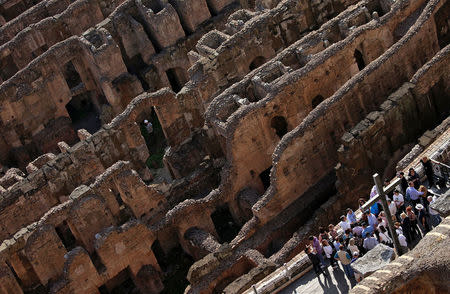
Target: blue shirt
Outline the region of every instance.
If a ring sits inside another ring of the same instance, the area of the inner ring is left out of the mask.
[[[378,203],[374,203],[370,208],[370,212],[376,215],[376,213],[377,215],[379,211],[378,207]]]
[[[413,187],[408,187],[406,190],[406,198],[409,199],[414,200],[414,201],[419,199],[419,196],[424,194],[424,192],[420,192],[418,191]]]
[[[368,217],[368,222],[370,226],[376,227],[378,225],[378,221],[374,214],[370,214],[366,217]]]
[[[371,226],[369,226],[365,228],[362,233],[362,237],[365,238],[366,238],[367,233],[368,234],[372,234],[374,231],[373,227]]]

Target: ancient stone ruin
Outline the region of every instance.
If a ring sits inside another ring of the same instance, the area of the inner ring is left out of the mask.
[[[436,137],[448,130],[450,105],[450,4],[445,0],[131,0],[0,0],[0,293],[242,293],[303,250],[308,235],[324,224],[334,223],[345,208],[351,206],[372,187],[371,173],[378,172],[393,178],[396,164],[429,129]]]

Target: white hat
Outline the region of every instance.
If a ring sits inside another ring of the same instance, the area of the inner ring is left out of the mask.
[[[424,208],[422,204],[418,203],[420,204],[418,204],[414,207],[418,210],[420,210]]]
[[[148,122],[148,120],[144,120],[144,123],[147,124]]]

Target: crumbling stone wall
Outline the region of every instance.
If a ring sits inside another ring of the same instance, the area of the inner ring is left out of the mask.
[[[409,83],[404,84],[383,103],[378,111],[372,112],[349,132],[345,133],[342,139],[343,144],[338,151],[340,165],[337,171],[340,184],[342,194],[362,195],[363,191],[370,189],[371,183],[362,184],[376,171],[382,171],[393,154],[404,145],[414,141],[421,134],[438,120],[441,114],[448,112],[448,96],[449,90],[448,73],[443,69],[449,67],[450,47],[447,46],[417,72]],[[444,95],[433,95],[432,90],[438,91]],[[415,119],[419,117],[424,117],[424,119]]]

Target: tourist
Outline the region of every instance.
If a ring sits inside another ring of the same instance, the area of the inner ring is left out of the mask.
[[[318,238],[320,243],[322,244],[322,241],[325,240],[330,240],[330,236],[325,230],[323,227],[319,227],[319,238]]]
[[[414,240],[418,237],[420,237],[420,230],[418,226],[417,216],[416,215],[413,210],[411,206],[408,206],[406,209],[406,213],[410,221],[411,235],[412,239]]]
[[[378,222],[377,217],[370,211],[368,209],[365,213],[367,216],[368,224],[374,228],[372,229],[376,229],[378,224]]]
[[[412,241],[412,231],[410,219],[408,217],[406,213],[401,213],[400,216],[401,220],[401,224],[403,235],[406,237],[407,243],[411,243]]]
[[[374,230],[372,226],[367,226],[366,222],[365,224],[364,222],[362,225],[363,230],[361,235],[364,240],[368,235],[373,234]]]
[[[429,203],[428,209],[431,221],[431,225],[434,227],[438,226],[441,222],[442,220],[438,212],[431,208],[430,205],[433,204],[436,199],[436,196],[429,196],[428,195],[427,200]]]
[[[360,282],[362,279],[362,275],[359,273],[353,270],[354,274],[354,279],[355,277],[356,282]],[[352,264],[359,258],[359,252],[353,252],[353,257],[351,261],[351,265]]]
[[[425,173],[426,177],[427,175],[428,184],[428,188],[431,188],[434,184],[434,173],[431,160],[427,159],[429,158],[425,156],[419,161],[422,163]]]
[[[359,209],[362,210],[362,208],[365,203],[366,202],[364,198],[360,198],[359,201]]]
[[[404,254],[409,251],[408,247],[408,244],[406,238],[402,233],[398,233],[398,238],[400,246],[400,254]]]
[[[409,182],[413,182],[415,189],[419,189],[420,185],[421,184],[420,179],[418,175],[414,169],[410,167],[408,175],[408,180]]]
[[[361,236],[362,233],[364,229],[363,228],[359,223],[358,221],[357,223],[356,223],[350,226],[352,227],[352,232],[354,236]]]
[[[347,249],[351,252],[358,252],[358,255],[360,251],[359,250],[357,246],[356,247],[356,242],[355,238],[351,238],[349,241],[349,246],[348,244]]]
[[[335,255],[334,257],[335,259],[340,261],[344,269],[344,271],[347,277],[350,279],[354,278],[354,275],[353,270],[350,265],[352,259],[350,255],[345,249],[344,245],[341,244],[339,248],[339,250]]]
[[[335,229],[333,224],[329,224],[328,227],[328,232],[332,239],[335,240],[337,240],[335,239],[339,236],[338,235]]]
[[[420,201],[419,196],[420,198],[420,195],[424,194],[424,192],[420,192],[414,187],[414,183],[415,182],[411,181],[409,182],[409,186],[406,191],[406,199],[411,202],[413,206],[417,205]]]
[[[393,247],[393,240],[392,240],[384,226],[380,226],[379,228],[380,230],[379,234],[380,240],[381,243],[387,245],[391,247]]]
[[[346,216],[342,215],[340,218],[341,222],[340,220],[339,225],[343,231],[344,232],[348,229],[352,228],[351,227],[350,224],[347,220]]]
[[[370,234],[364,239],[363,246],[367,251],[369,251],[374,248],[377,244],[379,244],[378,240],[372,235],[374,234]]]
[[[333,245],[336,251],[338,251],[340,247],[341,244],[342,246],[343,242],[342,238],[338,238],[340,239],[336,239],[333,243]]]
[[[419,223],[422,225],[423,231],[422,230],[423,235],[424,235],[430,231],[430,228],[427,219],[426,211],[423,205],[421,204],[417,204],[416,206],[416,210],[418,210],[418,214],[417,218]]]
[[[305,248],[305,252],[310,260],[313,266],[313,268],[317,276],[321,275],[319,274],[321,273],[325,276],[327,276],[327,273],[323,270],[321,266],[321,262],[316,252],[313,251],[310,246],[308,246]]]
[[[393,202],[395,203],[397,210],[398,215],[396,216],[398,217],[400,213],[404,211],[405,207],[404,206],[404,198],[402,194],[397,190],[395,190],[393,196]]]
[[[423,192],[423,193],[420,197],[420,203],[424,206],[426,213],[428,210],[428,203],[427,198],[428,196],[432,196],[434,195],[430,192],[428,190],[424,185],[421,185],[419,188],[419,192]]]
[[[325,266],[325,264],[323,256],[323,250],[321,245],[317,237],[311,235],[309,238],[310,244],[314,249],[314,251],[318,254],[316,254],[320,261],[323,266]]]
[[[153,132],[153,128],[152,123],[147,120],[144,120],[144,124],[146,129],[149,135],[150,134]]]
[[[396,203],[389,199],[388,202],[387,200],[389,210],[391,214],[391,216],[395,217],[397,213],[397,208]]]
[[[334,254],[335,250],[333,250],[333,247],[329,244],[327,240],[323,240],[322,243],[322,245],[325,255],[329,261],[331,266],[334,268],[337,267],[337,263],[335,259],[334,258]]]
[[[404,175],[404,172],[400,172],[398,176],[400,179],[400,186],[402,190],[402,193],[406,193],[406,189],[408,188],[408,183]]]
[[[357,219],[355,213],[351,210],[353,209],[347,208],[347,216],[346,214],[347,219],[350,224],[353,224],[357,222]]]

